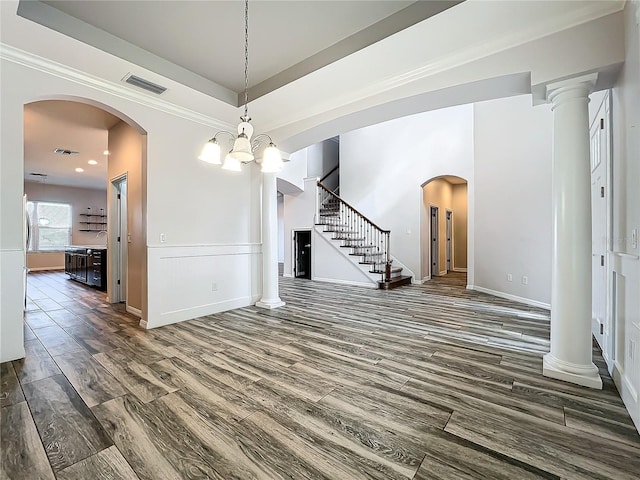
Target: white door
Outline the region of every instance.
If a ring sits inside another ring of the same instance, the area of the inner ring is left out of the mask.
[[[430,210],[431,216],[430,229],[431,251],[431,273],[432,277],[440,275],[439,262],[439,244],[438,240],[439,236],[438,227],[438,207],[431,206]]]
[[[612,345],[611,340],[611,334],[607,317],[607,259],[608,233],[607,198],[610,194],[608,188],[609,144],[608,99],[608,95],[591,128],[591,196],[592,218],[592,330],[594,335],[605,355],[610,357]]]

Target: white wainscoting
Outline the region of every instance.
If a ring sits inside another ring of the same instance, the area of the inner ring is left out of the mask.
[[[148,247],[148,315],[146,328],[153,328],[235,308],[253,305],[261,296],[262,266],[261,244],[234,244],[228,245],[159,246]]]
[[[613,275],[609,278],[615,278],[615,286],[612,285],[612,323],[614,330],[613,335],[615,346],[612,354],[613,358],[608,358],[609,367],[613,372],[614,381],[629,412],[638,430],[640,431],[640,297],[637,292],[640,285],[640,261],[638,256],[621,253],[609,253],[609,261]]]
[[[0,294],[0,362],[14,360],[25,356],[23,335],[24,287],[25,258],[23,250],[18,249],[2,249],[0,253],[0,283],[1,287]]]

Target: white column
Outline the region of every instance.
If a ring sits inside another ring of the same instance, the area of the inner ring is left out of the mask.
[[[258,307],[271,309],[280,307],[286,305],[279,297],[278,279],[277,218],[277,186],[275,173],[263,173],[262,202],[262,246],[263,268],[263,288],[261,300],[255,304]]]
[[[591,307],[592,302],[591,279],[591,236],[590,145],[589,136],[588,97],[595,83],[596,75],[592,75],[547,86],[547,99],[551,102],[554,115],[552,186],[553,230],[551,320],[551,350],[544,356],[543,375],[592,388],[602,389],[602,382],[592,358]]]

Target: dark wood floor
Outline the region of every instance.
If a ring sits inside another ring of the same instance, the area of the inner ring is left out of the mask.
[[[25,327],[27,358],[2,365],[1,478],[6,479],[304,479],[517,479],[544,478],[637,480],[640,476],[640,439],[605,369],[601,368],[605,390],[596,391],[542,377],[542,354],[548,350],[549,313],[465,290],[463,275],[450,275],[423,285],[383,291],[281,278],[284,308],[268,311],[249,307],[145,332],[121,307],[107,305],[103,294],[68,280],[61,272],[29,276],[29,301]]]

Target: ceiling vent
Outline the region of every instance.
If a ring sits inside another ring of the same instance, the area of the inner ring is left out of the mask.
[[[78,155],[79,152],[61,148],[57,148],[53,150],[54,153],[62,155],[67,155],[69,156]]]
[[[127,83],[151,92],[159,95],[166,91],[167,88],[154,83],[132,74],[130,74],[123,79]]]

